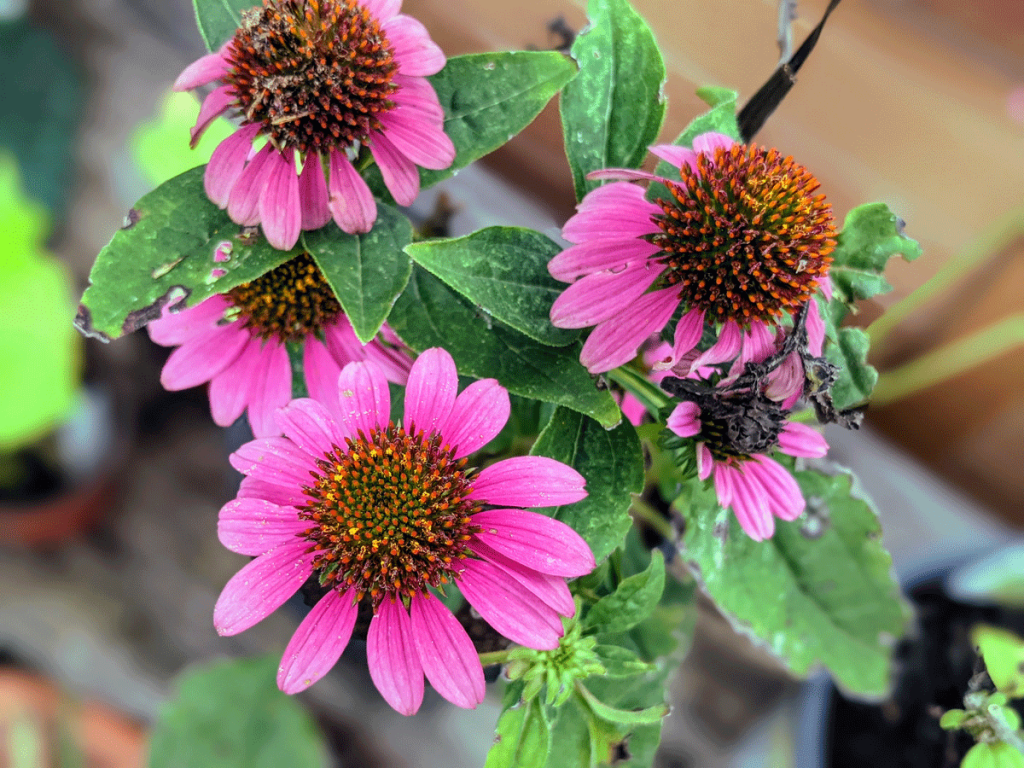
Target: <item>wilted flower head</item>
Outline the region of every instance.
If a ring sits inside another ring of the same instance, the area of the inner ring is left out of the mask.
[[[342,370],[334,401],[296,400],[276,415],[285,437],[252,441],[231,456],[233,466],[245,474],[237,499],[220,510],[220,541],[235,552],[258,556],[229,581],[216,604],[214,622],[221,635],[241,632],[271,613],[312,576],[328,590],[299,627],[284,653],[277,684],[288,693],[300,692],[328,672],[349,642],[360,601],[368,601],[374,612],[367,638],[368,671],[383,696],[399,712],[412,715],[421,704],[424,674],[441,695],[461,707],[474,707],[484,696],[483,670],[467,633],[434,592],[452,583],[494,629],[523,646],[553,650],[564,632],[560,617],[576,611],[564,577],[582,576],[595,566],[587,543],[567,525],[521,507],[567,505],[586,497],[583,478],[572,468],[546,457],[523,456],[496,462],[477,472],[466,458],[496,436],[511,413],[508,393],[494,380],[475,381],[459,395],[456,368],[450,354],[437,348],[422,353],[409,373],[402,424],[390,422],[390,394],[383,372],[373,363],[351,363]]]
[[[555,301],[551,313],[553,325],[570,328],[595,326],[581,353],[581,360],[592,373],[607,371],[632,359],[643,340],[666,325],[680,304],[685,310],[674,331],[673,362],[697,347],[707,322],[720,329],[717,343],[692,361],[692,368],[733,360],[761,329],[771,329],[786,316],[795,314],[817,288],[817,281],[827,273],[836,236],[830,208],[823,195],[814,194],[820,184],[801,166],[774,150],[737,143],[723,134],[706,133],[694,138],[693,149],[668,145],[651,146],[652,153],[679,169],[679,179],[667,179],[637,170],[611,169],[590,173],[590,178],[618,180],[589,192],[565,226],[562,235],[574,244],[550,261],[549,270],[556,279],[574,283]],[[649,202],[644,189],[623,180],[657,181],[667,187],[669,195]]]
[[[216,81],[217,87],[205,98],[192,138],[194,144],[213,119],[228,111],[238,115],[242,126],[216,148],[206,169],[205,184],[208,197],[241,225],[261,224],[270,244],[288,250],[296,244],[300,231],[321,228],[332,218],[346,233],[368,232],[376,218],[376,202],[353,162],[367,148],[394,198],[401,205],[410,205],[419,191],[418,167],[446,169],[454,159],[455,149],[443,130],[444,113],[427,77],[443,69],[445,57],[421,23],[399,12],[402,0],[264,0],[264,6],[244,13],[241,29],[219,51],[201,58],[186,69],[175,83],[176,90],[190,90]]]

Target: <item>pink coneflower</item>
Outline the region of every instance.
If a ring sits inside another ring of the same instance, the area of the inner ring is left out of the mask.
[[[795,457],[822,457],[829,449],[822,435],[806,425],[788,421],[781,411],[770,414],[762,411],[752,418],[743,409],[754,410],[749,399],[729,414],[724,409],[716,415],[690,400],[676,405],[667,422],[668,429],[681,437],[696,437],[696,456],[699,479],[712,477],[719,504],[724,508],[731,508],[744,531],[755,541],[771,538],[775,529],[774,517],[789,521],[798,518],[804,511],[806,502],[793,476],[781,465],[766,455],[774,449]],[[737,449],[728,436],[736,434],[737,418],[749,417],[742,430],[748,452]]]
[[[161,382],[167,390],[181,390],[208,382],[212,417],[219,426],[229,426],[247,409],[251,429],[258,438],[281,434],[274,417],[275,411],[289,402],[292,395],[292,369],[286,346],[287,342],[303,344],[303,375],[310,395],[321,400],[337,399],[337,377],[344,363],[367,359],[379,363],[394,383],[405,383],[411,360],[406,352],[375,340],[364,346],[359,341],[333,293],[310,256],[303,253],[257,279],[177,313],[168,313],[148,325],[151,340],[164,346],[178,346],[162,369]]]
[[[692,361],[694,367],[733,361],[745,344],[755,344],[786,315],[793,315],[816,288],[816,280],[827,273],[836,240],[831,210],[823,195],[812,195],[820,184],[808,171],[773,149],[739,144],[723,134],[706,133],[694,138],[693,149],[667,145],[650,147],[653,154],[680,169],[679,180],[669,180],[642,171],[611,169],[591,173],[589,178],[618,179],[587,194],[563,229],[563,237],[575,244],[551,260],[548,271],[557,279],[572,283],[555,302],[550,313],[554,326],[570,328],[595,327],[582,349],[581,361],[593,373],[605,372],[632,359],[642,341],[665,326],[681,303],[685,310],[675,329],[672,361],[678,361],[697,346],[707,322],[720,329],[715,344]],[[656,180],[667,186],[671,197],[648,201],[643,188],[622,180]]]
[[[262,224],[268,242],[278,249],[292,249],[301,231],[321,228],[332,218],[347,233],[368,232],[376,219],[375,199],[353,162],[365,147],[379,167],[385,184],[399,205],[410,205],[419,192],[418,168],[447,169],[456,154],[452,143],[443,130],[444,112],[427,77],[443,69],[446,59],[420,22],[399,12],[402,0],[264,0],[264,6],[244,13],[242,26],[218,52],[202,57],[187,68],[175,82],[175,90],[190,90],[216,81],[217,87],[205,98],[192,137],[193,145],[212,120],[229,110],[238,114],[242,126],[216,148],[206,169],[205,184],[208,197],[240,225]],[[268,141],[259,149],[252,143],[262,136]]]
[[[213,621],[219,633],[229,636],[250,628],[281,605],[312,575],[328,590],[300,625],[284,653],[277,680],[283,691],[295,694],[317,681],[334,665],[350,639],[360,601],[368,600],[374,612],[366,639],[369,674],[386,700],[401,714],[415,714],[422,700],[425,676],[440,694],[458,706],[472,708],[484,698],[484,679],[479,659],[465,630],[431,590],[451,582],[494,629],[521,645],[544,650],[555,649],[563,632],[560,615],[572,616],[575,608],[565,578],[587,574],[596,564],[587,543],[566,524],[520,507],[566,505],[586,497],[582,475],[550,458],[523,456],[500,461],[477,472],[465,458],[495,437],[510,416],[509,394],[493,379],[477,381],[456,396],[459,380],[449,353],[436,347],[421,354],[409,373],[402,424],[390,422],[390,394],[383,371],[373,363],[350,363],[337,380],[340,396],[331,401],[295,400],[277,414],[286,436],[252,441],[231,456],[232,465],[245,474],[238,497],[220,511],[219,538],[230,550],[257,557],[228,582],[216,604]]]

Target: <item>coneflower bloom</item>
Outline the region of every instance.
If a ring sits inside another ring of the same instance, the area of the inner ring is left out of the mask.
[[[789,521],[799,518],[807,504],[791,473],[768,455],[773,449],[795,457],[821,457],[827,453],[828,447],[824,437],[809,426],[789,421],[785,411],[756,402],[756,398],[741,398],[734,403],[721,399],[703,407],[696,402],[686,401],[676,406],[667,420],[667,427],[678,436],[695,438],[696,461],[699,479],[712,478],[719,504],[724,508],[733,510],[742,529],[755,541],[767,540],[775,533],[774,517]],[[742,432],[744,445],[738,447],[729,437]],[[739,419],[745,421],[738,429]]]
[[[368,232],[376,219],[376,202],[353,162],[365,147],[380,169],[384,182],[399,205],[410,205],[419,192],[418,167],[446,169],[455,158],[454,146],[443,130],[444,115],[435,91],[425,77],[442,70],[447,59],[420,22],[399,12],[402,0],[264,0],[263,7],[244,12],[242,26],[218,52],[203,57],[185,69],[173,86],[180,91],[217,83],[203,102],[192,136],[193,146],[210,122],[225,112],[237,114],[241,127],[216,148],[206,169],[205,186],[208,197],[240,225],[262,224],[268,242],[278,249],[292,249],[302,230],[319,229],[332,218],[347,233]]]
[[[733,361],[745,345],[756,346],[787,315],[794,315],[817,287],[817,280],[827,273],[836,236],[830,205],[816,192],[820,183],[801,166],[773,149],[741,144],[722,134],[706,133],[694,138],[693,149],[668,145],[652,146],[652,153],[679,169],[679,179],[667,179],[640,171],[607,168],[588,177],[616,180],[587,194],[563,229],[563,237],[574,244],[550,261],[549,271],[556,279],[572,283],[555,302],[550,314],[554,326],[569,328],[595,327],[583,346],[581,361],[593,373],[605,372],[632,359],[642,341],[665,326],[681,304],[684,311],[674,331],[672,366],[697,347],[707,323],[719,330],[715,345],[689,360],[693,368]],[[657,181],[667,186],[670,196],[649,202],[642,187],[627,182],[635,180]]]
[[[455,364],[447,352],[436,347],[421,354],[410,370],[401,424],[390,421],[390,396],[384,372],[373,363],[350,363],[338,379],[339,396],[330,401],[294,400],[277,414],[285,436],[251,441],[231,456],[231,464],[245,475],[237,498],[220,510],[219,538],[231,551],[258,556],[229,580],[216,604],[213,623],[222,635],[238,634],[265,618],[314,576],[327,591],[296,630],[283,655],[277,683],[287,693],[297,693],[317,681],[335,664],[350,639],[360,602],[367,600],[373,611],[367,635],[367,659],[371,678],[389,704],[405,715],[416,713],[424,692],[424,675],[441,695],[458,706],[472,708],[485,696],[481,664],[467,633],[433,591],[452,583],[494,629],[521,645],[544,650],[555,649],[564,630],[559,616],[573,616],[574,602],[564,579],[589,573],[596,563],[586,542],[567,525],[521,507],[568,505],[585,497],[584,478],[571,468],[550,458],[523,456],[502,460],[478,471],[467,464],[467,457],[495,437],[510,416],[509,394],[493,379],[476,381],[459,394]]]
[[[321,400],[337,399],[337,379],[342,366],[351,361],[372,360],[381,365],[392,382],[404,384],[412,361],[405,350],[376,340],[362,346],[329,285],[309,254],[301,254],[259,278],[179,312],[168,312],[148,326],[151,339],[162,346],[177,346],[164,365],[160,381],[167,390],[181,390],[208,382],[212,417],[219,426],[230,426],[246,409],[253,434],[259,437],[280,435],[273,413],[292,399],[292,368],[286,346],[289,342],[303,345],[303,370],[308,393]]]

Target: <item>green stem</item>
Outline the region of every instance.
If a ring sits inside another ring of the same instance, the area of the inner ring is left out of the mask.
[[[635,516],[649,525],[656,531],[666,540],[671,542],[675,542],[677,537],[670,521],[665,518],[657,509],[638,496],[633,496],[631,504],[631,510]]]
[[[482,653],[478,654],[482,666],[488,666],[496,664],[503,664],[509,662],[509,650],[502,651],[498,651]]]
[[[880,317],[867,328],[872,347],[876,352],[881,350],[892,333],[907,317],[932,298],[947,290],[969,272],[981,266],[1010,245],[1024,234],[1024,207],[1018,207],[1004,215],[963,251],[949,261],[930,279],[902,300],[893,305]]]
[[[1024,313],[1011,316],[991,325],[972,335],[948,344],[894,370],[881,374],[871,400],[872,404],[884,405],[903,398],[978,366],[1024,344]]]
[[[606,376],[611,380],[636,397],[652,416],[658,418],[658,411],[670,402],[669,396],[642,373],[626,366],[622,366],[607,372]]]
[[[608,706],[596,698],[580,681],[576,680],[574,686],[576,691],[594,715],[607,722],[615,724],[636,725],[655,724],[668,714],[669,708],[666,704],[655,705],[641,710],[623,710]]]

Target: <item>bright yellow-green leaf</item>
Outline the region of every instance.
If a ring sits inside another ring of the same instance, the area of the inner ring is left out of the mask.
[[[972,632],[972,640],[978,647],[989,675],[998,690],[1011,698],[1024,697],[1024,639],[1007,630],[987,625],[979,625]]]

